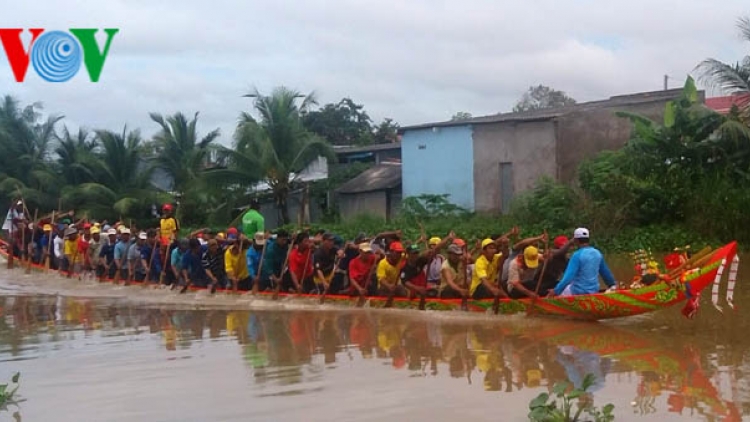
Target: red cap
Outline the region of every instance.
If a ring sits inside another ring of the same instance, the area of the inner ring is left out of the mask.
[[[234,227],[231,227],[226,230],[227,235],[236,235],[238,234],[238,230]]]
[[[168,203],[166,204],[164,204],[162,208],[165,211],[171,211],[172,209],[172,205]]]
[[[561,235],[556,237],[553,242],[555,248],[560,249],[568,243],[569,239],[565,236]]]
[[[466,244],[466,243],[463,239],[457,238],[455,240],[454,238],[453,244],[454,244],[460,247],[464,247]]]
[[[89,223],[85,223],[84,225],[83,223],[83,229],[89,229],[93,226]]]
[[[404,252],[404,248],[401,242],[395,241],[396,242],[392,242],[389,246],[389,250],[395,252]]]
[[[204,236],[203,233],[198,233],[196,237],[200,239],[203,239]]]

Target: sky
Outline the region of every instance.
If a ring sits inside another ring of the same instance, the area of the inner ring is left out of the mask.
[[[562,90],[579,101],[604,99],[614,95],[662,89],[664,74],[670,75],[669,87],[679,88],[698,63],[708,57],[733,63],[750,53],[750,43],[742,42],[734,25],[740,16],[750,16],[750,4],[745,0],[665,0],[655,1],[561,0],[449,0],[272,1],[176,0],[30,1],[0,0],[0,28],[44,28],[48,31],[75,28],[119,28],[98,83],[91,83],[84,67],[67,83],[46,83],[30,66],[24,83],[16,83],[4,54],[0,55],[0,95],[13,95],[23,103],[42,102],[45,112],[65,116],[64,122],[70,129],[138,129],[148,138],[159,130],[147,114],[200,113],[198,128],[202,135],[219,127],[222,143],[230,144],[239,113],[251,110],[251,100],[242,96],[256,88],[265,94],[281,84],[303,93],[315,92],[321,105],[349,97],[363,106],[375,122],[390,117],[403,126],[445,120],[460,110],[477,116],[509,111],[530,85],[543,84]],[[23,46],[27,46],[31,36],[26,31]]]

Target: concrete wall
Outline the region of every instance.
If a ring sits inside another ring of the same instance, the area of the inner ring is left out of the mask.
[[[369,215],[379,217],[387,220],[391,220],[396,217],[401,207],[402,194],[400,187],[395,189],[355,194],[338,194],[338,202],[340,215],[343,221],[350,220],[359,215]]]
[[[474,186],[475,210],[479,212],[499,212],[503,209],[501,185],[500,163],[512,163],[512,187],[515,195],[532,187],[539,177],[546,175],[554,178],[556,174],[555,141],[555,122],[550,120],[535,122],[503,122],[475,126],[473,138],[474,146]]]
[[[449,200],[457,205],[470,209],[474,209],[474,182],[472,129],[469,125],[461,126],[408,130],[403,134],[401,147],[402,157],[403,191],[404,197],[426,194],[450,194]]]
[[[620,149],[630,138],[632,126],[628,119],[617,117],[615,113],[620,110],[644,115],[658,122],[662,122],[666,100],[625,106],[586,109],[570,113],[558,118],[558,168],[557,172],[558,180],[564,182],[571,182],[576,180],[578,167],[584,160],[592,158],[602,151]]]
[[[385,219],[387,218],[387,209],[386,191],[376,191],[354,194],[339,194],[338,198],[338,202],[341,218],[344,220],[348,220],[360,215],[366,214],[379,217]]]

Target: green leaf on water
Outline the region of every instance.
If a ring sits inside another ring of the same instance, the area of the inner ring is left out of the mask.
[[[558,382],[553,386],[552,393],[558,396],[558,397],[562,396],[565,392],[569,385],[569,383],[565,382]]]
[[[612,413],[614,409],[614,404],[610,404],[612,403],[605,405],[602,410],[605,415],[608,415]]]
[[[580,390],[581,389],[576,389],[569,393],[567,397],[572,400],[580,397],[584,394],[584,391]]]
[[[582,382],[581,390],[586,391],[595,384],[596,378],[593,373],[587,373]]]
[[[20,376],[20,372],[17,372],[12,378],[12,382],[14,383],[18,383],[19,381]]]
[[[533,421],[543,421],[547,420],[548,413],[546,408],[544,407],[538,407],[534,409],[528,414],[528,418]]]
[[[547,393],[540,393],[536,398],[531,401],[529,405],[530,409],[540,408],[546,406],[546,404],[549,398],[549,394]]]

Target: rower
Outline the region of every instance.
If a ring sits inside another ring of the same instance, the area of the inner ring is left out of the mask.
[[[282,273],[284,264],[289,250],[289,234],[286,230],[278,229],[266,242],[266,249],[262,271],[262,277],[269,282],[270,287],[275,288],[276,283],[278,283]]]
[[[246,257],[247,267],[251,282],[251,290],[257,282],[258,285],[256,291],[263,291],[269,287],[266,282],[259,273],[260,265],[266,241],[265,232],[258,232],[254,234],[252,247],[247,250]]]
[[[388,252],[385,259],[382,259],[379,263],[376,271],[378,284],[378,294],[385,296],[406,296],[406,291],[403,286],[398,284],[401,270],[405,263],[403,258],[404,248],[400,241],[392,241],[388,247]]]
[[[507,293],[497,285],[498,274],[503,262],[503,254],[498,252],[497,243],[488,237],[481,242],[482,253],[476,261],[469,292],[473,299],[482,299],[502,297],[508,298]]]
[[[527,246],[524,250],[522,254],[513,259],[509,266],[509,270],[507,287],[510,298],[517,299],[527,297],[534,298],[537,296],[535,292],[537,282],[534,276],[537,268],[539,267],[539,252],[537,248],[533,246]]]
[[[590,245],[589,230],[585,228],[579,228],[574,231],[574,239],[578,249],[572,256],[569,262],[562,279],[550,293],[563,296],[590,294],[599,293],[599,278],[600,274],[611,290],[615,288],[616,282],[600,251]]]
[[[296,247],[290,252],[288,278],[282,279],[282,289],[286,291],[291,288],[300,293],[312,290],[309,280],[313,273],[312,248],[312,241],[307,232],[301,232],[296,239]]]
[[[179,293],[185,293],[191,285],[196,285],[200,287],[206,287],[207,283],[207,277],[202,262],[202,258],[201,245],[197,238],[193,238],[188,240],[188,250],[182,257],[181,269],[185,284]]]
[[[353,296],[366,296],[371,282],[372,271],[379,257],[374,254],[370,245],[368,242],[363,242],[358,245],[359,255],[349,262],[348,274],[350,283],[348,293]]]
[[[224,257],[225,271],[234,291],[240,290],[247,291],[251,289],[251,280],[249,276],[248,267],[246,263],[246,250],[243,249],[243,242],[237,238],[236,234],[228,234],[226,241],[228,246]]]
[[[344,256],[343,250],[337,249],[334,245],[334,238],[333,234],[327,232],[322,235],[320,246],[313,255],[313,259],[315,270],[315,283],[319,292],[322,293],[329,290],[337,294],[343,287],[337,283],[333,283],[335,274],[334,272],[337,268],[336,261]]]
[[[441,270],[441,282],[439,290],[439,297],[444,299],[453,298],[461,298],[469,296],[469,291],[467,283],[467,273],[464,252],[460,246],[455,243],[448,247],[448,258],[443,262]]]
[[[400,280],[404,287],[414,296],[424,297],[428,295],[428,286],[425,272],[425,268],[429,262],[429,259],[426,255],[420,254],[420,247],[416,244],[412,244],[407,249],[407,259],[400,273]]]

